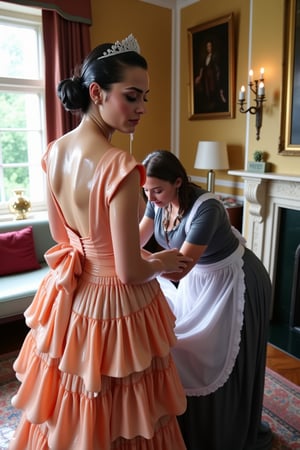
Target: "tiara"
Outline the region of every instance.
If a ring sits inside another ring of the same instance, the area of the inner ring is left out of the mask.
[[[104,54],[96,59],[99,59],[97,60],[107,57],[112,56],[123,53],[132,51],[138,53],[140,53],[140,49],[139,45],[137,41],[131,33],[130,35],[121,41],[116,41],[111,47],[111,48],[102,53]]]

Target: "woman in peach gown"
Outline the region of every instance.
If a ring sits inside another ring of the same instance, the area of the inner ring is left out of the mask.
[[[51,231],[57,244],[45,254],[50,268],[25,316],[30,329],[14,366],[21,385],[12,401],[14,406],[23,410],[22,418],[10,446],[10,450],[104,450],[112,449],[129,450],[181,450],[185,448],[175,417],[185,411],[186,404],[185,395],[169,350],[175,344],[174,327],[175,319],[155,278],[164,272],[183,271],[188,260],[176,250],[163,251],[151,256],[141,254],[139,242],[138,213],[140,187],[145,181],[144,168],[128,153],[112,146],[111,139],[113,132],[133,133],[145,109],[149,85],[146,60],[139,54],[138,41],[131,35],[122,41],[96,47],[85,60],[79,73],[59,83],[58,94],[65,108],[82,112],[82,120],[79,126],[50,145],[43,159],[43,168],[46,173],[49,196],[48,206]]]

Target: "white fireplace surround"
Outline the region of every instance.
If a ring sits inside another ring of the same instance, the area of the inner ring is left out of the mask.
[[[235,171],[231,170],[228,174],[244,178],[244,194],[245,198],[244,213],[244,224],[243,229],[247,231],[245,236],[248,248],[251,248],[264,264],[270,275],[272,282],[275,280],[276,274],[278,242],[280,227],[280,210],[284,208],[296,210],[300,210],[300,176],[293,176],[271,173],[254,173],[246,171]]]

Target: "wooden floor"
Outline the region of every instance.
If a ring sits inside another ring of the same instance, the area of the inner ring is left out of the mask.
[[[284,352],[271,344],[268,344],[267,355],[267,366],[287,379],[300,386],[300,360]],[[22,319],[15,322],[9,322],[0,324],[0,355],[9,352],[14,351],[19,349],[28,330],[22,317]]]
[[[300,359],[294,357],[284,352],[271,344],[268,344],[267,355],[267,366],[284,377],[296,384],[300,387]]]

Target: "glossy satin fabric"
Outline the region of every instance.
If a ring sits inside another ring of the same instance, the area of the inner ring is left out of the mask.
[[[25,313],[26,321],[31,330],[27,336],[14,366],[21,385],[13,400],[13,405],[25,411],[9,450],[107,450],[111,449],[160,450],[181,450],[185,448],[175,416],[184,413],[187,402],[169,349],[175,344],[174,326],[175,319],[156,280],[138,285],[125,285],[116,277],[109,221],[109,204],[120,183],[135,167],[139,167],[143,179],[143,170],[129,154],[113,148],[106,152],[100,161],[95,174],[90,196],[90,235],[82,239],[67,227],[57,205],[62,224],[51,223],[52,227],[64,225],[67,231],[68,242],[62,242],[48,251],[46,257],[50,270],[41,285],[32,303]]]

